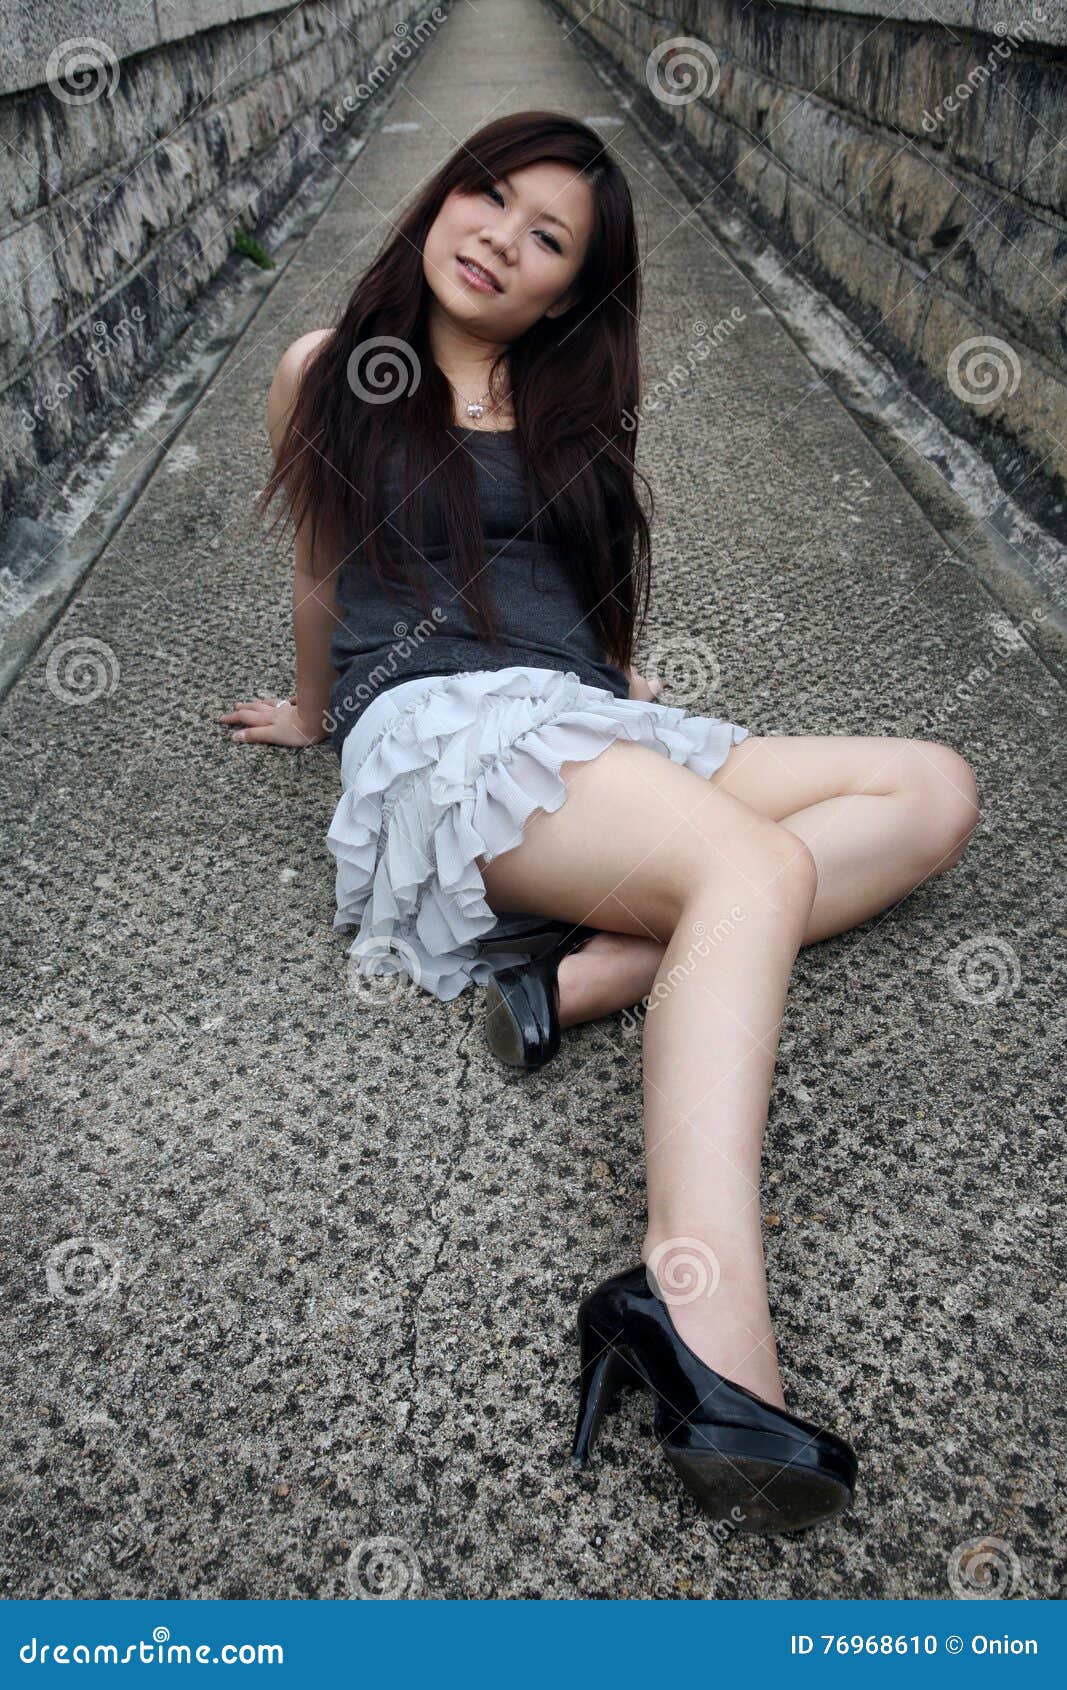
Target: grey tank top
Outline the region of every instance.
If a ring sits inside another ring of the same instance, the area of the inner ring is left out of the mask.
[[[379,588],[365,556],[357,547],[340,567],[335,581],[339,621],[331,641],[331,663],[339,674],[330,697],[331,738],[339,757],[345,737],[369,703],[386,689],[413,678],[527,665],[575,672],[580,681],[625,698],[630,694],[626,674],[609,662],[557,548],[533,541],[524,532],[531,515],[513,430],[493,432],[456,427],[475,460],[478,504],[486,543],[486,574],[502,646],[494,647],[477,638],[466,601],[456,589],[443,518],[432,494],[425,499],[426,529],[420,549],[431,566],[427,585],[434,616],[425,616],[416,598],[399,585],[388,595]],[[402,448],[396,447],[387,463],[386,486],[387,510],[401,501]]]

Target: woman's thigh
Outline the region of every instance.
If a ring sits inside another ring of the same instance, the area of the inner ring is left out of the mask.
[[[962,811],[973,806],[975,794],[974,776],[965,760],[951,748],[940,743],[889,736],[750,736],[735,746],[709,780],[717,790],[727,793],[774,822],[830,798],[855,794],[885,795],[906,790],[914,793],[917,800],[942,810]]]
[[[477,858],[490,907],[498,914],[526,913],[669,941],[683,904],[698,884],[714,876],[742,882],[751,893],[778,905],[791,894],[790,871],[807,852],[792,834],[698,774],[649,747],[616,740],[592,760],[564,762],[560,772],[569,790],[565,802],[555,811],[536,810],[527,820],[521,844],[492,858]]]

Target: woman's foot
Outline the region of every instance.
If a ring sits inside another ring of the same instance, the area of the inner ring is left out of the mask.
[[[580,1301],[577,1315],[580,1361],[579,1405],[570,1461],[575,1471],[586,1469],[604,1414],[612,1408],[623,1385],[649,1390],[653,1398],[652,1430],[655,1441],[704,1512],[745,1532],[791,1533],[836,1516],[853,1501],[858,1468],[855,1450],[839,1435],[736,1384],[694,1354],[675,1329],[669,1308],[657,1291],[658,1277],[650,1264],[644,1263],[606,1280]]]
[[[559,1017],[562,1028],[594,1020],[636,1004],[650,992],[665,948],[653,939],[601,930],[579,950],[563,958],[558,969],[560,1001]]]
[[[674,1330],[704,1363],[735,1384],[741,1385],[776,1407],[788,1409],[782,1387],[773,1332],[757,1307],[747,1312],[737,1294],[728,1303],[722,1282],[716,1283],[710,1295],[693,1293],[699,1289],[698,1281],[681,1274],[678,1293],[673,1293],[663,1274],[656,1278],[654,1261],[652,1272],[660,1298],[665,1304]],[[646,1243],[640,1257],[647,1264],[654,1253]],[[746,1323],[745,1314],[750,1313],[751,1324]]]
[[[743,1292],[736,1289],[731,1296],[720,1281],[712,1296],[686,1297],[687,1285],[678,1296],[672,1295],[669,1283],[660,1288],[673,1325],[679,1336],[708,1366],[777,1407],[787,1408],[765,1301],[755,1300],[748,1309]],[[592,1020],[635,1005],[651,993],[665,949],[657,940],[600,930],[577,952],[562,958],[558,970],[561,1028]],[[649,1238],[640,1254],[647,1264],[656,1240]]]

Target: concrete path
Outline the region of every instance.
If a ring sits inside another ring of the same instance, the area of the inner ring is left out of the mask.
[[[1050,672],[936,531],[679,193],[548,8],[509,0],[455,10],[393,102],[374,136],[50,639],[0,708],[6,901],[3,1033],[6,1341],[1,1588],[5,1596],[349,1597],[383,1537],[400,1587],[424,1597],[946,1597],[963,1547],[993,1536],[1015,1596],[1051,1597],[1063,1562],[1053,1523],[1061,1362],[1052,1231],[1061,1160],[1062,869],[1063,699]],[[654,1448],[648,1399],[627,1396],[584,1476],[567,1462],[576,1398],[575,1302],[588,1287],[636,1261],[644,1220],[640,1046],[618,1017],[567,1034],[559,1059],[532,1077],[501,1069],[483,1044],[480,992],[444,1007],[420,992],[352,992],[333,915],[333,863],[323,840],[340,788],[334,752],[235,747],[215,718],[237,698],[292,682],[288,559],[248,518],[269,464],[263,404],[277,356],[297,334],[326,323],[378,246],[379,219],[489,114],[539,104],[600,120],[632,173],[647,261],[644,353],[651,380],[685,358],[697,322],[734,324],[691,383],[645,422],[640,462],[656,493],[656,637],[705,664],[693,706],[770,734],[906,735],[947,741],[975,766],[985,818],[962,865],[863,928],[800,953],[787,1012],[764,1157],[768,1269],[787,1390],[796,1410],[845,1432],[860,1452],[862,1489],[847,1517],[795,1539],[720,1538]],[[83,640],[103,666],[92,703],[73,661]]]

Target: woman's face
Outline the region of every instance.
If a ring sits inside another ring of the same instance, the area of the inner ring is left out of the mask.
[[[423,272],[440,307],[460,326],[494,343],[511,342],[544,315],[559,316],[572,302],[567,293],[583,262],[591,235],[594,209],[592,191],[579,170],[559,162],[545,161],[510,172],[483,190],[468,192],[453,191],[445,200],[426,238],[423,255]],[[461,259],[472,260],[500,284],[489,292],[470,276]]]

